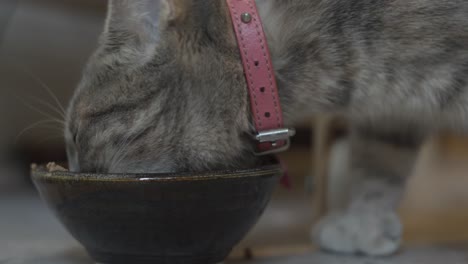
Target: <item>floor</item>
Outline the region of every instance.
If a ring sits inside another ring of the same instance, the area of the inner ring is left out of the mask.
[[[88,257],[80,245],[75,242],[61,226],[36,195],[30,192],[6,196],[0,196],[0,212],[2,212],[0,219],[0,264],[93,264],[92,260]],[[377,259],[331,255],[323,253],[317,253],[309,248],[300,249],[296,254],[271,257],[261,256],[247,262],[238,257],[234,256],[225,264],[300,264],[304,263],[331,264],[416,264],[420,263],[429,264],[437,264],[444,263],[449,264],[468,263],[468,251],[463,247],[410,247],[394,257],[390,258]],[[273,202],[266,215],[279,215],[284,207]]]
[[[3,264],[62,264],[74,264],[89,263],[87,256],[83,254],[80,246],[62,227],[42,202],[31,192],[21,192],[13,195],[3,196],[0,197],[0,210],[1,214],[0,221],[0,263]]]
[[[443,264],[464,264],[468,263],[468,251],[464,251],[450,248],[432,248],[412,248],[411,250],[407,250],[394,257],[377,259],[369,258],[357,257],[339,256],[322,253],[313,253],[300,256],[280,257],[248,262],[239,262],[243,264]]]

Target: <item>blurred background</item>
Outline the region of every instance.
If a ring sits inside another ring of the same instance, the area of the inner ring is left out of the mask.
[[[61,108],[65,108],[80,78],[83,66],[94,49],[103,26],[107,4],[105,0],[0,0],[0,264],[2,259],[24,257],[27,252],[30,258],[58,255],[82,260],[87,263],[78,246],[61,227],[37,197],[29,179],[29,166],[31,162],[62,161],[66,159],[62,137]],[[309,237],[309,230],[315,219],[327,211],[328,203],[332,199],[327,181],[330,176],[329,157],[338,148],[346,148],[346,124],[334,117],[316,117],[305,121],[299,128],[291,150],[282,156],[288,165],[293,183],[293,190],[278,189],[268,210],[256,228],[234,252],[233,257],[244,257],[254,255],[275,255],[303,253],[313,249]],[[401,215],[406,225],[405,234],[405,243],[465,243],[468,238],[468,139],[444,134],[428,142],[422,153],[401,206]],[[58,260],[53,262],[52,258],[43,263],[64,263]],[[72,249],[78,248],[78,253]]]
[[[98,36],[102,28],[106,5],[106,1],[78,0],[47,0],[31,1],[1,0],[0,6],[0,148],[0,191],[12,191],[28,182],[28,162],[44,162],[50,160],[65,160],[62,137],[62,124],[51,120],[64,121],[59,110],[65,107],[80,77],[82,67],[95,47]]]

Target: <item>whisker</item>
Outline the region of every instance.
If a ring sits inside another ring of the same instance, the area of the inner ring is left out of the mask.
[[[60,132],[60,136],[64,137],[64,128],[59,127],[50,125],[45,125],[40,127],[46,128],[52,130],[54,130],[56,132]]]
[[[42,79],[35,75],[26,68],[20,65],[17,65],[22,72],[24,73],[39,84],[49,95],[55,102],[63,114],[64,116],[66,112],[63,106],[57,97],[48,86]]]
[[[16,136],[15,141],[16,142],[27,132],[32,129],[42,124],[58,123],[57,122],[56,120],[42,120],[37,122],[36,122],[25,128]]]
[[[109,169],[113,168],[116,164],[120,163],[125,157],[125,155],[122,155],[127,147],[131,145],[130,144],[134,143],[135,139],[137,138],[146,131],[144,128],[143,130],[134,135],[129,141],[128,139],[130,138],[128,137],[127,136],[126,143],[121,146],[119,152],[118,150],[118,155],[113,155],[118,158],[110,163]]]
[[[125,139],[121,141],[121,143],[118,147],[118,151],[116,151],[113,158],[115,158],[109,167],[109,168],[113,166],[119,162],[117,161],[123,159],[120,157],[123,153],[128,145],[130,144],[132,140],[130,138],[130,134],[128,134],[125,138]]]
[[[56,113],[64,120],[66,119],[65,115],[60,109],[56,107],[44,100],[38,98],[32,97],[29,98],[33,100],[34,100],[38,103],[44,106],[48,107],[48,108]]]
[[[100,166],[105,167],[105,162],[104,157],[107,155],[103,153],[100,154],[102,155],[97,155],[97,161],[96,161]],[[98,134],[98,130],[95,130],[94,137],[94,141],[97,142]]]
[[[36,143],[39,144],[43,144],[54,139],[59,139],[64,137],[58,136],[51,136],[53,137],[48,137],[43,140],[42,140]]]
[[[65,121],[61,120],[56,117],[55,117],[48,113],[36,107],[29,104],[21,98],[19,97],[17,98],[26,106],[32,110],[37,112],[43,115],[43,116],[55,121],[65,126]]]
[[[132,139],[127,142],[127,143],[123,148],[124,150],[128,148],[131,144],[133,144],[138,137],[146,131],[144,130],[142,130],[142,131],[136,134],[135,135]],[[126,156],[122,155],[120,159],[116,162],[119,163],[123,160],[123,158]]]
[[[116,163],[117,165],[117,160],[120,159],[120,155],[122,154],[125,149],[125,148],[128,143],[129,139],[129,135],[127,135],[120,143],[118,147],[117,146],[117,151],[112,155],[108,162],[109,164],[108,169],[109,167],[109,170],[115,166]]]

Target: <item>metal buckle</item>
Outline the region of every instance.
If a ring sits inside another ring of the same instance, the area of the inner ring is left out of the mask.
[[[259,132],[256,136],[255,134],[255,138],[258,142],[262,143],[271,142],[274,149],[262,152],[256,152],[255,155],[259,156],[273,154],[285,151],[290,148],[290,138],[296,134],[296,133],[295,129],[289,128],[284,128],[280,129],[270,130]],[[286,141],[285,145],[278,148],[275,148],[275,144],[279,141]]]

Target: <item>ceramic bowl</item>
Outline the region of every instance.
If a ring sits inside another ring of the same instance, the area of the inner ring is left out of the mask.
[[[86,249],[92,258],[98,263],[113,264],[213,264],[223,261],[234,247],[256,223],[269,202],[272,192],[282,172],[280,165],[269,165],[249,170],[186,174],[158,174],[136,175],[70,173],[65,171],[49,172],[45,167],[38,167],[32,170],[32,179],[41,196],[67,229]]]

